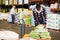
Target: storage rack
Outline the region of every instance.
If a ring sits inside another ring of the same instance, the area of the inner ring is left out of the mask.
[[[3,8],[8,9],[6,8],[11,9],[13,5],[15,5],[18,11],[18,8],[22,8],[23,11],[23,8],[29,8],[29,4],[24,4],[24,0],[22,2],[22,4],[18,4],[18,1],[20,0],[17,0],[17,4],[14,4],[14,0],[13,0],[11,5],[9,4],[9,0],[8,1],[8,5],[2,4],[0,5],[0,9],[1,8],[5,9]],[[2,3],[3,0],[1,0],[1,3]]]
[[[55,4],[53,3],[58,3],[58,7],[53,11],[55,12],[59,14],[60,14],[60,0],[54,0],[56,1],[53,0],[49,3]]]
[[[18,1],[20,0],[17,0],[17,4],[13,4],[15,3],[13,1],[15,0],[13,0],[11,5],[9,5],[9,0],[8,1],[8,5],[2,4],[0,6],[0,10],[1,8],[5,9],[3,8],[8,9],[7,10],[12,8],[12,5],[15,5],[17,8],[18,11],[18,8],[22,8],[23,11],[23,8],[29,8],[30,3],[31,4],[36,4],[34,3],[38,2],[45,4],[48,4],[50,7],[50,5],[53,1],[56,2],[58,1],[56,0],[29,0],[29,4],[24,4],[24,0],[22,2],[22,4],[18,4]],[[1,0],[1,4],[2,2],[4,0]],[[7,7],[8,8],[6,8],[6,7]]]

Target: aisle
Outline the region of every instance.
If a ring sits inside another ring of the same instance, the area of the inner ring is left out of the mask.
[[[15,32],[20,33],[20,29],[19,25],[9,23],[6,21],[0,21],[0,30],[10,30]],[[60,40],[60,31],[55,31],[50,29],[49,31],[52,37],[52,40]],[[33,27],[26,27],[26,33],[31,33],[29,32],[35,28]]]
[[[0,21],[0,31],[1,29],[4,30],[10,30],[15,32],[20,33],[19,31],[20,31],[19,29],[19,25],[9,23],[6,21]]]
[[[6,21],[0,21],[0,30],[10,30],[18,33],[19,35],[20,33],[20,25],[14,24],[12,24]],[[32,31],[34,27],[26,27],[26,32],[27,34],[31,32],[31,29]],[[21,28],[23,29],[23,33],[24,33],[24,29],[23,28],[25,27]]]
[[[49,29],[50,34],[52,38],[52,40],[60,40],[60,31],[57,31]]]

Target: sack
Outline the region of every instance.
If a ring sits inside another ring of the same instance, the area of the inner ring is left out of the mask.
[[[31,18],[29,17],[27,18],[25,18],[23,19],[26,25],[27,25],[31,24]]]
[[[7,20],[8,22],[12,22],[12,19],[10,13],[7,18]]]

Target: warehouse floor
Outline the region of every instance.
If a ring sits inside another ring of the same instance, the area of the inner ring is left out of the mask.
[[[0,30],[10,30],[18,33],[19,35],[20,33],[20,25],[8,23],[7,21],[0,21]],[[60,40],[60,31],[57,31],[49,29],[50,34],[52,38],[52,40]],[[34,29],[34,27],[26,27],[26,32],[27,34],[31,32],[30,31]],[[23,30],[24,33],[24,29],[23,28],[25,27],[22,28]]]
[[[20,25],[10,23],[6,21],[0,21],[0,30],[10,30],[15,32],[19,34],[20,34]],[[26,31],[25,32],[26,34],[31,33],[29,32],[35,28],[33,27],[26,27]],[[24,35],[24,27],[22,27],[22,32],[23,34],[21,35]]]
[[[0,21],[0,30],[4,29],[2,30],[8,30],[15,31],[15,32],[19,33],[19,25],[9,23],[5,21]]]

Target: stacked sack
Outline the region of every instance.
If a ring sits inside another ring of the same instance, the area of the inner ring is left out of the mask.
[[[5,31],[0,31],[0,40],[18,40],[19,38],[19,34],[16,33],[12,31],[3,30]]]
[[[14,4],[17,4],[17,0],[14,0]]]
[[[29,2],[29,0],[24,0],[24,4],[28,4]]]
[[[50,14],[51,12],[50,7],[46,6],[45,8],[46,14]]]
[[[46,28],[45,29],[43,25],[38,25],[35,29],[34,31],[31,31],[30,36],[32,38],[37,38],[35,39],[42,38],[51,38],[50,35],[50,34]]]
[[[22,4],[23,2],[23,0],[18,0],[18,4]]]
[[[7,22],[12,22],[11,14],[8,14],[7,18]]]
[[[9,0],[9,5],[12,5],[13,4],[13,0]]]
[[[55,13],[56,12],[57,12],[58,7],[58,3],[53,3],[55,4],[51,4],[50,7],[51,11]]]
[[[10,1],[6,0],[5,1],[5,5],[8,5],[8,2]]]
[[[41,38],[39,36],[39,32],[35,31],[31,31],[30,36],[32,38]]]
[[[19,13],[15,15],[15,23],[16,23],[20,24],[19,20],[20,22],[20,13]]]
[[[50,7],[52,9],[57,9],[58,7],[58,3],[53,3],[55,4],[51,4]]]
[[[8,14],[2,13],[0,13],[0,20],[7,20],[7,18],[9,14],[7,13]]]
[[[55,29],[59,30],[60,24],[60,17],[59,19],[60,15],[58,14],[47,14],[47,23],[46,27],[49,28]]]
[[[0,20],[3,20],[2,14],[0,12]]]

